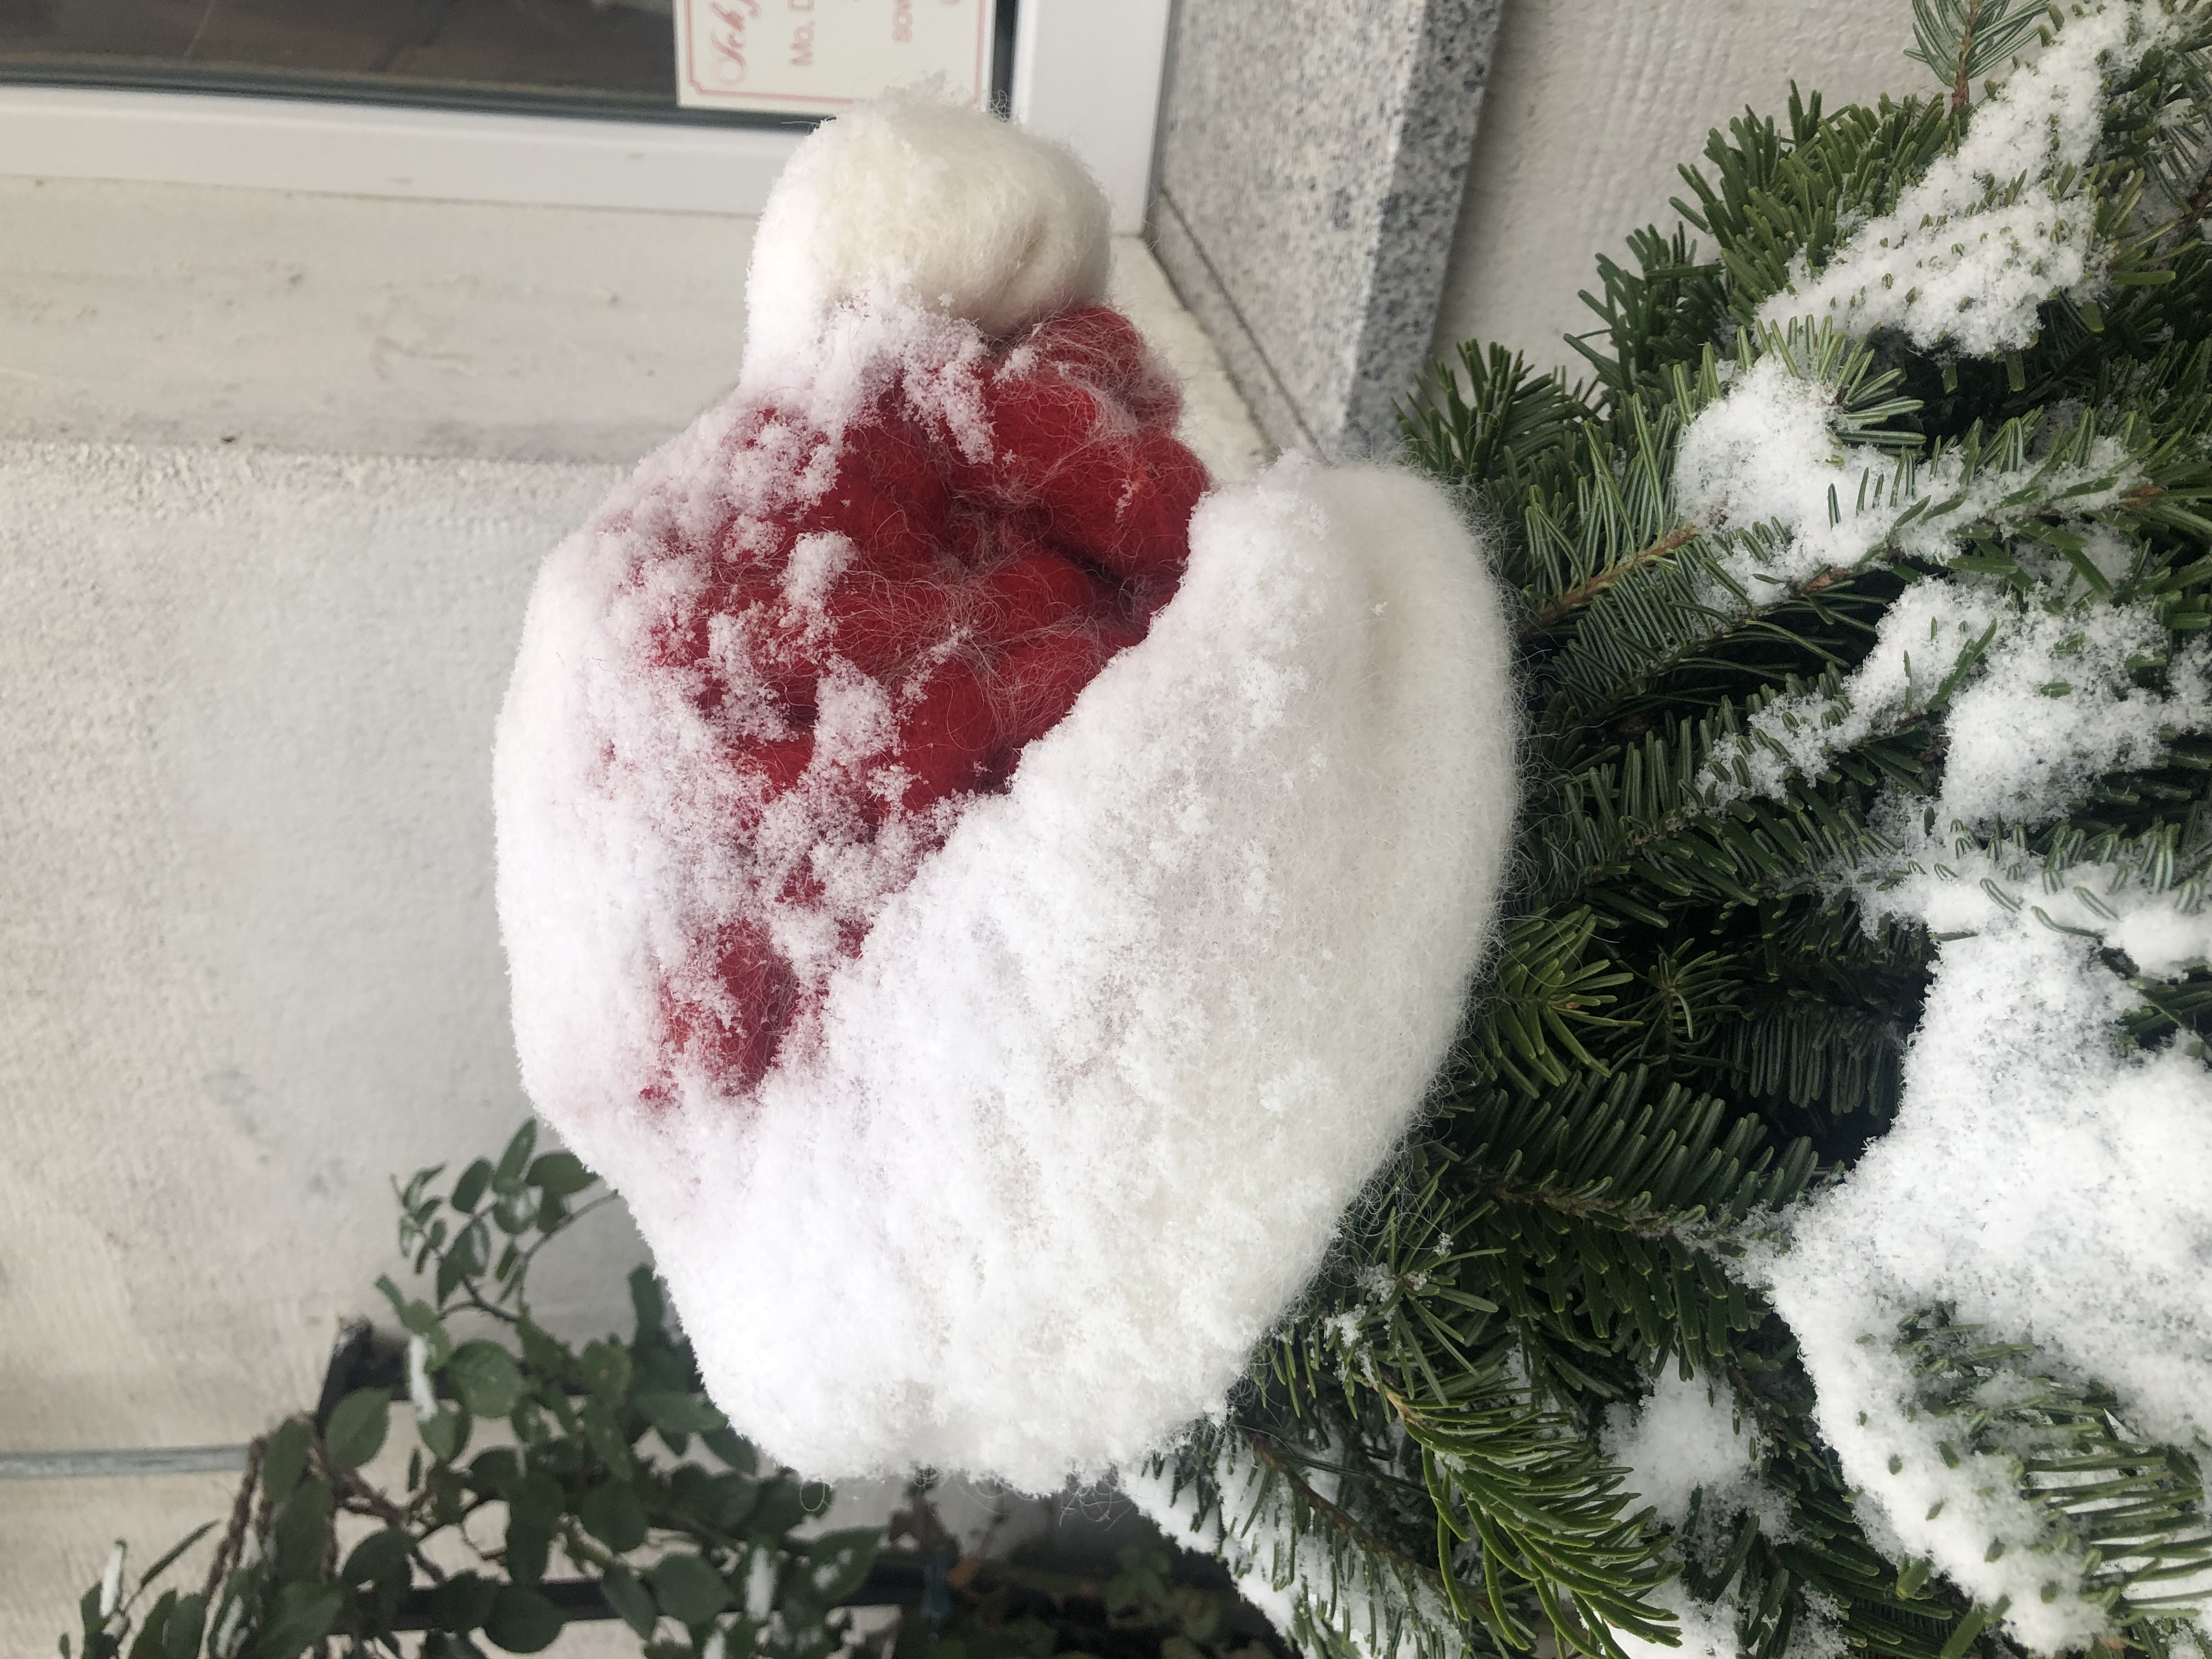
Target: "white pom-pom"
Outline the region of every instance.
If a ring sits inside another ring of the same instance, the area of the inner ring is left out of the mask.
[[[982,113],[914,94],[893,94],[823,125],[800,145],[773,187],[757,234],[747,288],[749,362],[805,345],[833,308],[847,301],[902,302],[973,322],[987,335],[1000,337],[1054,313],[1102,297],[1109,264],[1110,210],[1103,193],[1070,150]]]

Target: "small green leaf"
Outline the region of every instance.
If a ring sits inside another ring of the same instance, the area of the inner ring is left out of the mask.
[[[164,1632],[163,1659],[194,1659],[198,1653],[204,1626],[206,1602],[204,1595],[195,1593],[181,1596],[168,1618]]]
[[[797,1483],[779,1477],[761,1483],[754,1511],[748,1524],[748,1535],[765,1544],[779,1543],[787,1534],[805,1518],[806,1510]]]
[[[647,1515],[636,1490],[628,1482],[614,1481],[595,1487],[585,1496],[578,1510],[578,1516],[586,1529],[619,1554],[635,1548],[646,1541]]]
[[[398,1577],[407,1569],[412,1543],[407,1533],[396,1528],[385,1528],[362,1540],[348,1554],[339,1577],[343,1583],[357,1585]]]
[[[468,1468],[471,1484],[487,1495],[507,1498],[522,1480],[521,1466],[514,1450],[511,1448],[495,1447],[479,1454]]]
[[[419,1425],[419,1433],[425,1445],[441,1462],[450,1462],[458,1458],[467,1442],[469,1431],[469,1415],[465,1411],[442,1406],[434,1417]]]
[[[263,1487],[272,1499],[280,1501],[292,1492],[304,1471],[310,1443],[310,1431],[307,1424],[296,1419],[287,1420],[270,1435],[265,1443],[261,1471]]]
[[[550,1601],[532,1589],[510,1584],[499,1589],[483,1627],[488,1637],[501,1648],[514,1653],[534,1653],[550,1645],[563,1628],[563,1616]]]
[[[579,1415],[585,1437],[607,1468],[619,1475],[627,1475],[633,1465],[628,1441],[604,1400],[595,1395],[585,1401]]]
[[[674,1553],[662,1559],[652,1570],[655,1596],[662,1610],[682,1624],[694,1626],[704,1624],[733,1603],[728,1587],[707,1561],[693,1553]]]
[[[494,1178],[495,1182],[512,1182],[519,1179],[529,1161],[535,1145],[536,1129],[535,1120],[525,1120],[501,1154]]]
[[[434,1279],[435,1294],[440,1304],[444,1304],[467,1275],[465,1265],[458,1251],[443,1255],[440,1260]]]
[[[629,1285],[635,1320],[635,1334],[633,1342],[642,1343],[650,1336],[659,1334],[664,1331],[665,1316],[665,1301],[660,1286],[652,1269],[641,1264],[629,1274]]]
[[[540,1200],[530,1189],[519,1184],[499,1192],[491,1212],[492,1219],[507,1235],[519,1235],[534,1224],[538,1215]]]
[[[433,1629],[464,1633],[482,1625],[489,1613],[499,1584],[472,1571],[465,1571],[450,1577],[430,1595],[427,1610],[429,1625]]]
[[[526,1183],[557,1197],[567,1198],[591,1185],[595,1178],[575,1156],[562,1150],[540,1155],[530,1166]]]
[[[138,1633],[130,1650],[130,1659],[162,1659],[167,1623],[176,1604],[177,1592],[173,1589],[163,1593],[145,1615]]]
[[[754,1474],[757,1468],[757,1454],[750,1444],[731,1429],[704,1431],[702,1437],[708,1448],[732,1470],[748,1475]]]
[[[516,1328],[525,1362],[531,1369],[549,1377],[558,1378],[567,1375],[573,1364],[571,1357],[564,1346],[531,1322],[524,1319]]]
[[[641,1391],[634,1398],[637,1409],[654,1428],[665,1434],[703,1432],[726,1427],[726,1419],[705,1400],[689,1392]]]
[[[149,1566],[139,1577],[140,1584],[151,1583],[185,1553],[189,1549],[218,1523],[210,1521],[194,1529]]]
[[[579,1359],[583,1377],[592,1394],[613,1406],[619,1403],[629,1389],[632,1375],[632,1361],[627,1350],[617,1343],[597,1340],[586,1345]]]
[[[329,1632],[342,1607],[342,1595],[338,1588],[305,1582],[285,1583],[276,1595],[273,1613],[253,1650],[256,1659],[293,1659]]]
[[[325,1434],[325,1448],[332,1466],[340,1470],[356,1469],[371,1462],[383,1447],[388,1429],[390,1395],[385,1389],[370,1388],[355,1390],[343,1397],[333,1408]]]
[[[331,1490],[320,1480],[310,1478],[301,1482],[283,1505],[270,1530],[276,1575],[283,1579],[305,1580],[313,1576],[325,1554],[334,1504]]]
[[[488,1419],[503,1418],[513,1411],[523,1397],[525,1381],[508,1351],[489,1340],[476,1340],[459,1346],[445,1368],[446,1376],[458,1398],[476,1415]]]
[[[749,1477],[732,1472],[714,1476],[704,1482],[700,1503],[716,1524],[726,1530],[733,1530],[744,1523],[751,1512],[759,1493],[759,1485]]]
[[[488,1270],[491,1259],[490,1234],[480,1215],[471,1221],[454,1240],[449,1259],[460,1261],[465,1275],[478,1276]]]
[[[658,1612],[651,1595],[626,1565],[619,1561],[610,1564],[601,1581],[602,1591],[610,1606],[641,1639],[650,1639],[657,1623]]]
[[[511,1515],[524,1516],[550,1530],[556,1524],[564,1508],[567,1498],[559,1481],[543,1470],[532,1470],[523,1477],[507,1498]]]
[[[552,1534],[550,1528],[532,1517],[511,1513],[506,1532],[505,1564],[508,1576],[516,1583],[532,1587],[542,1580],[548,1565]]]
[[[872,1566],[884,1534],[879,1528],[864,1528],[825,1534],[810,1541],[806,1550],[805,1570],[813,1599],[823,1607],[832,1607],[860,1586]]]
[[[493,1168],[489,1160],[479,1158],[469,1165],[453,1188],[450,1200],[454,1208],[464,1212],[473,1212],[492,1178]]]

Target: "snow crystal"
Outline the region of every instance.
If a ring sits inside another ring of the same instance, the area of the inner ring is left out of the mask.
[[[1668,1645],[1623,1629],[1612,1632],[1628,1659],[1737,1659],[1740,1650],[1735,1631],[1736,1607],[1732,1598],[1724,1597],[1716,1604],[1703,1604],[1681,1591],[1678,1584],[1668,1608],[1680,1625],[1679,1645]]]
[[[1801,1581],[1796,1587],[1799,1609],[1781,1659],[1841,1659],[1854,1650],[1844,1629],[1844,1610],[1839,1601]]]
[[[1362,1659],[1396,1659],[1407,1639],[1403,1615],[1408,1611],[1437,1631],[1456,1631],[1461,1622],[1431,1583],[1407,1575],[1394,1575],[1383,1590],[1365,1572],[1339,1571],[1338,1558],[1324,1543],[1300,1534],[1291,1516],[1291,1497],[1235,1437],[1224,1438],[1207,1472],[1218,1497],[1209,1504],[1195,1482],[1176,1492],[1173,1465],[1155,1472],[1139,1463],[1118,1472],[1118,1486],[1170,1540],[1213,1554],[1227,1569],[1240,1596],[1269,1620],[1287,1643],[1302,1642],[1301,1621],[1335,1634],[1330,1645]],[[1340,1479],[1327,1468],[1327,1449],[1302,1478],[1323,1501],[1340,1502]]]
[[[1674,475],[1678,507],[1685,519],[1712,531],[1774,524],[1787,532],[1787,547],[1778,562],[1763,563],[1739,552],[1731,572],[1756,604],[1778,596],[1782,586],[1801,581],[1832,567],[1855,565],[1883,540],[1905,503],[1891,501],[1885,510],[1850,514],[1832,523],[1830,504],[1842,490],[1855,505],[1862,471],[1887,476],[1891,459],[1870,447],[1844,443],[1833,430],[1832,390],[1816,379],[1799,374],[1780,352],[1769,352],[1732,376],[1723,398],[1699,412],[1686,427],[1679,446]]]
[[[1717,552],[1726,580],[1706,600],[1723,611],[1774,602],[1790,588],[1833,569],[1850,569],[1880,551],[1940,562],[1950,557],[1960,527],[1978,521],[2001,531],[2046,510],[2055,500],[2077,521],[2108,506],[2136,480],[2125,448],[2111,436],[2094,440],[2084,461],[2033,460],[2016,469],[1984,465],[1967,482],[1963,453],[1954,446],[1928,464],[1899,461],[1894,453],[1838,436],[1835,390],[1774,349],[1730,375],[1723,396],[1690,420],[1677,447],[1676,505],[1682,520],[1708,532],[1747,532],[1763,526],[1780,534],[1771,544],[1730,537]],[[2098,550],[2107,560],[2117,556],[2108,535]],[[2017,499],[2031,478],[2039,484],[2030,497]]]
[[[1294,1566],[1300,1554],[1294,1533],[1278,1507],[1257,1501],[1263,1472],[1249,1456],[1223,1456],[1212,1472],[1223,1495],[1220,1506],[1208,1506],[1195,1482],[1176,1490],[1174,1465],[1154,1471],[1139,1459],[1116,1471],[1116,1486],[1171,1542],[1215,1555],[1227,1569],[1241,1598],[1265,1615],[1285,1641],[1296,1641],[1300,1601],[1311,1595],[1312,1587],[1301,1582]],[[1322,1559],[1325,1551],[1304,1552],[1313,1561]],[[1243,1512],[1234,1516],[1224,1512],[1234,1504]]]
[[[2118,1389],[2136,1431],[2177,1444],[2212,1435],[2212,1074],[2179,1047],[2144,1054],[2122,1050],[2113,1032],[2135,996],[2076,932],[2124,910],[2118,936],[2162,939],[2173,956],[2138,964],[2168,972],[2212,944],[2205,920],[2179,917],[2172,895],[2089,890],[2084,868],[2056,872],[2049,884],[2012,883],[1987,860],[1931,847],[1913,849],[1925,872],[1863,899],[1871,915],[1907,914],[1948,934],[1906,1063],[1900,1116],[1838,1187],[1814,1199],[1790,1222],[1788,1249],[1768,1262],[1773,1301],[1796,1335],[1819,1395],[1818,1419],[1888,1553],[1930,1556],[1948,1577],[1984,1601],[2010,1596],[2009,1623],[2023,1642],[2042,1652],[2076,1644],[2102,1628],[2102,1610],[2081,1598],[2078,1563],[2053,1555],[2040,1513],[2018,1492],[2010,1459],[1947,1448],[1944,1422],[1917,1412],[1907,1365],[1893,1344],[1901,1318],[1938,1304],[1999,1340],[2033,1340],[2048,1359]]]
[[[1954,701],[1944,722],[1947,750],[1940,817],[1945,822],[2039,821],[2056,815],[2086,793],[2099,775],[2124,764],[2150,765],[2163,747],[2160,729],[2202,728],[2212,721],[2212,683],[2202,648],[2188,648],[2170,665],[2164,691],[2136,686],[2128,674],[2130,661],[2153,659],[2164,650],[2167,635],[2149,605],[2093,603],[2084,609],[2052,611],[2027,606],[2002,618],[1978,673]]]
[[[2040,822],[2081,798],[2100,775],[2124,764],[2148,765],[2164,748],[2163,732],[2212,725],[2212,653],[2191,645],[2170,662],[2163,690],[2136,684],[2130,665],[2157,658],[2167,637],[2151,607],[2141,604],[2036,605],[1985,583],[1924,581],[1906,591],[1882,617],[1873,648],[1834,696],[1808,691],[1781,696],[1747,719],[1742,734],[1717,744],[1699,781],[1721,802],[1744,795],[1778,795],[1790,775],[1819,776],[1832,758],[1928,712],[1943,696],[1944,771],[1937,820],[1987,828],[2002,822]]]
[[[2212,954],[2212,917],[2107,864],[2050,867],[2002,843],[1994,854],[1972,839],[2002,822],[2037,823],[2064,810],[2103,769],[2153,759],[2167,729],[2212,724],[2205,657],[2192,646],[2170,665],[2163,692],[2136,686],[2129,666],[2165,646],[2154,617],[2141,605],[2033,604],[1990,584],[1926,581],[1901,595],[1838,698],[1785,697],[1760,713],[1709,782],[1761,790],[1926,706],[1934,689],[1968,665],[1946,714],[1943,781],[1933,799],[1893,796],[1876,816],[1896,854],[1844,880],[1870,925],[1894,916],[1920,921],[1943,940],[1922,1022],[1907,1055],[1899,1118],[1840,1184],[1794,1212],[1786,1249],[1767,1263],[1775,1307],[1790,1324],[1818,1392],[1818,1417],[1878,1546],[1896,1559],[1923,1555],[1982,1601],[2009,1597],[2008,1623],[2023,1643],[2045,1652],[2079,1644],[2103,1628],[2103,1610],[2083,1595],[2079,1561],[2058,1553],[2010,1458],[1947,1447],[1945,1424],[1920,1412],[1895,1334],[1906,1316],[1941,1304],[2002,1340],[2032,1340],[2048,1360],[2119,1389],[2136,1431],[2184,1445],[2212,1432],[2212,1206],[2201,1176],[2212,1164],[2212,1075],[2178,1047],[2142,1054],[2122,1048],[2115,1027],[2136,994],[2097,958],[2100,944],[2126,951],[2142,973],[2173,975]]]
[[[1996,590],[1931,580],[1910,588],[1894,602],[1878,626],[1875,642],[1838,697],[1806,691],[1780,696],[1747,720],[1742,734],[1717,744],[1698,782],[1721,802],[1743,796],[1778,796],[1790,776],[1819,777],[1832,758],[1923,713],[1958,670],[1963,656],[1985,643],[2004,600]]]
[[[876,527],[933,513],[949,537],[974,531],[939,476],[1001,466],[1016,442],[993,413],[1009,385],[1084,413],[1023,486],[1031,504],[1112,446],[1152,445],[1175,399],[1144,371],[1097,398],[997,336],[1089,294],[1091,218],[1060,156],[991,121],[898,102],[821,128],[775,187],[751,273],[754,328],[738,394],[649,461],[550,562],[533,598],[498,738],[499,898],[526,1086],[570,1146],[623,1194],[653,1250],[715,1401],[765,1452],[823,1478],[936,1465],[1039,1490],[1143,1453],[1221,1401],[1253,1346],[1318,1263],[1343,1209],[1404,1131],[1450,1040],[1484,938],[1514,808],[1510,644],[1482,559],[1438,489],[1383,469],[1322,472],[1295,460],[1199,507],[1181,580],[1132,567],[1097,603],[1131,615],[1036,627],[1104,664],[997,775],[929,780],[904,723],[963,671],[968,634],[1033,603],[1018,592],[910,634],[933,641],[909,678],[809,659],[805,731],[770,676],[846,602],[948,607],[930,578],[884,568],[885,529],[858,556],[832,537],[787,538],[827,514],[874,514],[866,492],[890,477]],[[709,1039],[797,1007],[775,1042],[730,1060]],[[1076,528],[1120,522],[1132,499],[1120,473]],[[963,595],[1006,574],[992,522]],[[1127,325],[1093,310],[1049,319],[1105,339]],[[729,568],[772,567],[770,589],[716,574]]]
[[[2094,300],[2104,282],[2103,251],[2091,245],[2093,205],[2072,189],[2101,136],[2105,76],[2124,73],[2179,27],[2179,17],[2140,0],[2114,0],[2074,11],[2050,47],[1974,110],[1964,139],[1901,193],[1894,210],[1860,226],[1816,276],[1799,254],[1790,285],[1765,301],[1760,319],[1778,326],[1797,316],[1832,317],[1856,336],[1897,327],[1923,349],[1947,341],[1968,356],[1986,356],[2022,349],[2036,337],[2039,307],[2057,294]]]
[[[99,1618],[104,1620],[114,1613],[118,1604],[127,1549],[126,1544],[119,1540],[115,1542],[104,1566],[99,1585],[97,1606]]]
[[[426,1338],[417,1334],[410,1337],[407,1346],[406,1376],[410,1404],[418,1423],[427,1424],[437,1417],[439,1409],[429,1373],[429,1347]]]
[[[1659,1374],[1651,1394],[1638,1406],[1619,1404],[1609,1408],[1601,1440],[1607,1456],[1629,1471],[1626,1486],[1656,1510],[1658,1522],[1673,1532],[1674,1554],[1712,1567],[1726,1557],[1737,1517],[1750,1512],[1770,1540],[1780,1543],[1791,1538],[1787,1506],[1780,1493],[1759,1479],[1760,1443],[1727,1382],[1713,1376],[1685,1378],[1672,1368]],[[1672,1648],[1624,1630],[1613,1632],[1632,1659],[1655,1659],[1662,1653],[1680,1659],[1734,1659],[1739,1649],[1735,1630],[1741,1609],[1732,1592],[1708,1604],[1694,1598],[1680,1578],[1662,1588],[1657,1599],[1680,1622],[1680,1646]],[[1799,1621],[1809,1644],[1823,1625],[1817,1619]],[[1816,1646],[1808,1645],[1802,1659],[1818,1659]],[[1693,1497],[1698,1501],[1695,1525],[1691,1516]]]
[[[1656,1510],[1659,1522],[1680,1534],[1688,1528],[1692,1495],[1703,1489],[1699,1522],[1717,1522],[1750,1510],[1757,1514],[1771,1539],[1788,1537],[1787,1516],[1778,1497],[1756,1480],[1759,1446],[1726,1382],[1700,1376],[1685,1379],[1671,1368],[1660,1375],[1651,1395],[1637,1407],[1621,1404],[1610,1407],[1601,1443],[1607,1457],[1631,1471],[1626,1486]]]

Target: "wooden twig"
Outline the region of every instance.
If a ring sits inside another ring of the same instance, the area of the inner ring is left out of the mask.
[[[1568,588],[1531,613],[1522,623],[1520,632],[1523,637],[1544,631],[1601,594],[1607,588],[1633,571],[1666,557],[1688,544],[1698,535],[1698,526],[1685,524],[1650,545],[1629,555],[1572,587]]]

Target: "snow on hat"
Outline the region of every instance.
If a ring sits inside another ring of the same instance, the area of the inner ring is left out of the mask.
[[[1173,434],[1177,395],[1125,319],[1096,303],[1105,220],[1072,185],[1067,155],[987,118],[903,98],[842,117],[810,139],[777,186],[751,270],[752,339],[738,391],[644,464],[540,574],[496,738],[498,896],[525,1085],[544,1116],[630,1203],[720,1408],[769,1454],[824,1479],[932,1464],[1042,1489],[1139,1455],[1220,1403],[1252,1348],[1318,1266],[1344,1209],[1401,1139],[1450,1040],[1486,933],[1514,806],[1509,644],[1480,554],[1437,489],[1402,472],[1285,461],[1252,485],[1216,492]]]

